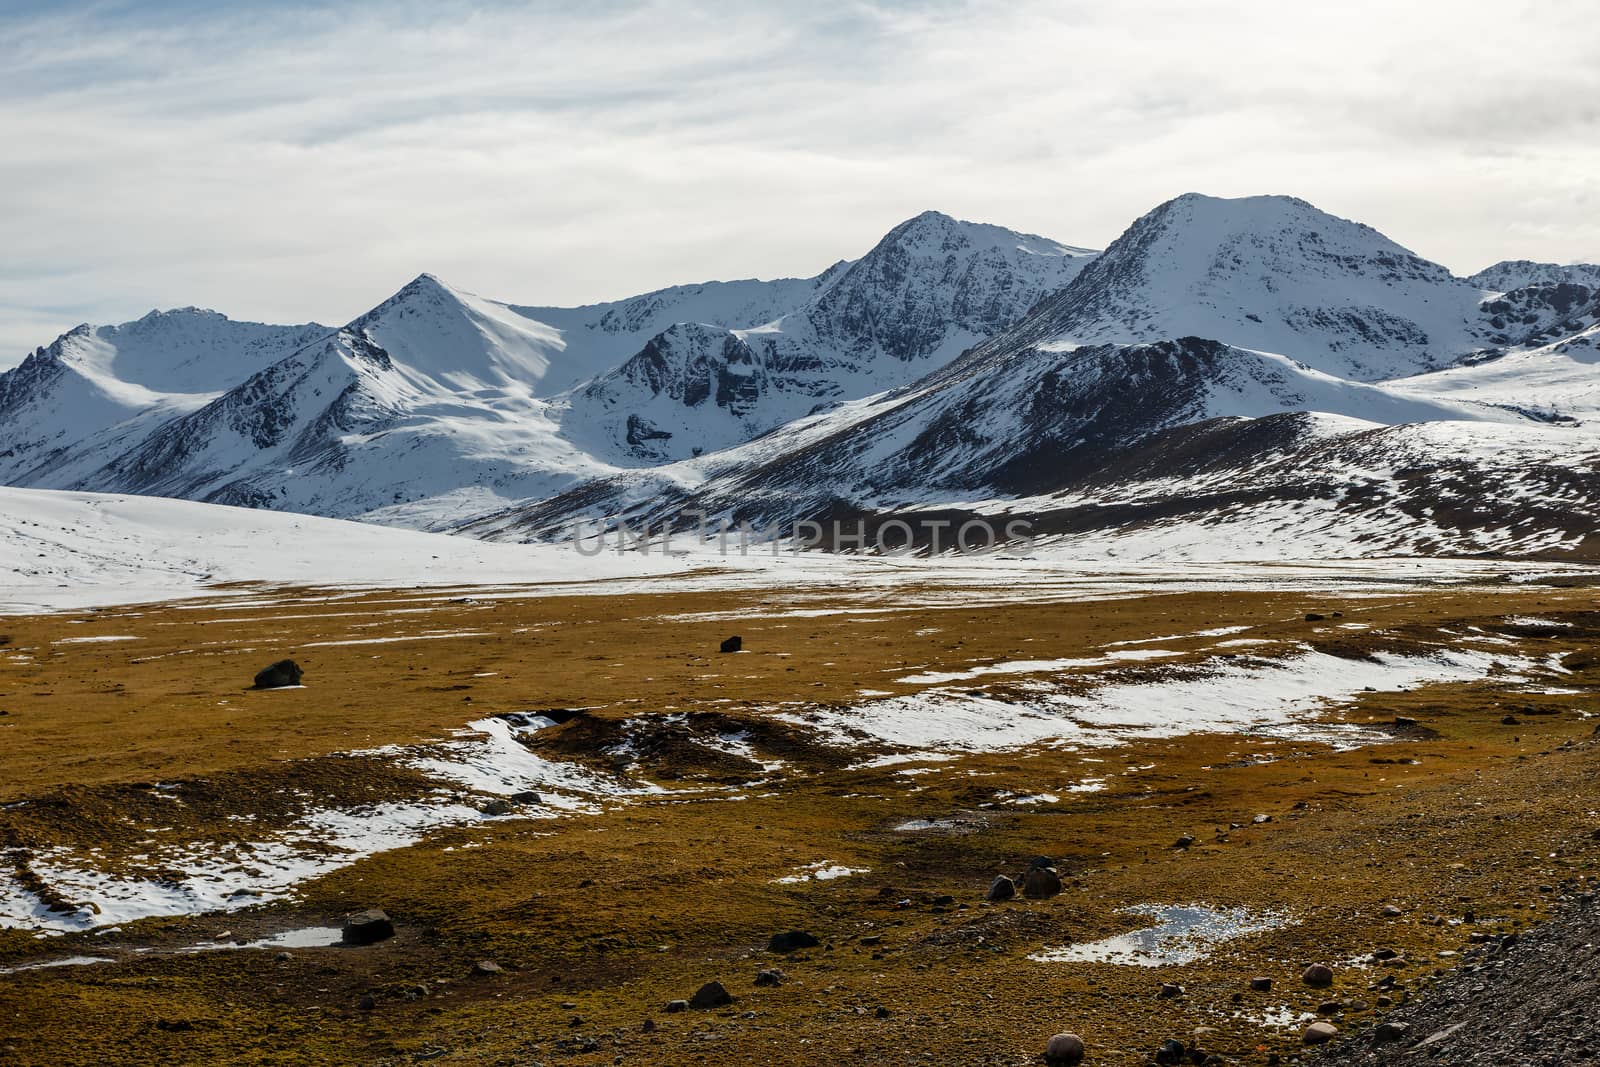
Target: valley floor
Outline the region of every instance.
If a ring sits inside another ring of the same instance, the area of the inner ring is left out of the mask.
[[[1170,1038],[1239,1064],[1302,1056],[1301,1032],[1319,1011],[1352,1036],[1421,998],[1479,942],[1537,924],[1597,876],[1599,621],[1590,572],[1408,563],[1088,574],[1045,580],[909,569],[891,581],[661,578],[604,591],[509,585],[350,589],[237,586],[194,600],[0,619],[0,1063],[1029,1064],[1058,1030],[1082,1035],[1092,1064],[1143,1064]],[[1054,862],[1062,893],[986,903],[996,875],[1022,876],[1035,856]],[[336,945],[345,914],[374,906],[394,917],[396,937],[363,948]],[[306,669],[303,689],[249,690],[256,669],[287,655]],[[734,999],[710,1010],[666,1011],[715,979]],[[818,944],[773,954],[768,939],[794,929]],[[1309,989],[1300,975],[1313,962],[1334,968],[1332,988]],[[734,633],[745,651],[716,651]]]

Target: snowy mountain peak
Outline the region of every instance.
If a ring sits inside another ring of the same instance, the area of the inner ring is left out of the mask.
[[[927,210],[895,226],[864,259],[869,259],[893,247],[926,254],[950,254],[976,249],[1010,249],[1035,255],[1063,257],[1086,257],[1095,254],[1093,250],[1068,246],[1042,236],[1014,231],[1001,226],[960,220],[936,210]]]
[[[1327,372],[1362,380],[1376,380],[1441,365],[1481,347],[1477,327],[1479,290],[1367,226],[1329,214],[1300,199],[1274,195],[1227,199],[1189,193],[1169,201],[1138,219],[1020,332],[1026,342],[1064,345],[1137,342],[1188,335],[1226,339],[1240,346],[1291,356]]]
[[[520,314],[509,306],[451,287],[432,274],[423,273],[347,327],[350,332],[365,337],[386,351],[404,375],[425,392],[511,387],[532,394],[565,347],[558,330]]]
[[[1483,291],[1499,294],[1534,285],[1558,285],[1564,283],[1585,284],[1600,287],[1600,265],[1584,263],[1563,265],[1525,260],[1507,260],[1496,263],[1466,279]]]

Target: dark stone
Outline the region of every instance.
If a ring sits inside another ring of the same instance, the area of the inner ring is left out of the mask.
[[[1313,622],[1324,621],[1325,617],[1323,614],[1312,612],[1307,612],[1304,617],[1306,622]]]
[[[1273,986],[1273,980],[1269,977],[1256,977],[1251,980],[1250,985],[1251,991],[1262,992],[1270,992]]]
[[[733,1003],[733,997],[719,981],[711,981],[703,985],[688,1001],[688,1007],[698,1010],[708,1010]]]
[[[773,969],[765,969],[758,972],[753,983],[758,987],[776,987],[783,983],[785,976],[781,970]]]
[[[1193,835],[1185,834],[1179,837],[1174,843],[1174,848],[1181,849],[1186,849],[1190,847],[1195,843],[1196,839]]]
[[[394,937],[395,931],[393,923],[384,911],[374,908],[349,915],[345,920],[342,931],[342,942],[349,945],[369,945]]]
[[[1186,1054],[1185,1045],[1180,1041],[1169,1039],[1161,1044],[1155,1054],[1155,1062],[1163,1067],[1171,1067],[1182,1062]]]
[[[1158,993],[1159,999],[1175,999],[1181,997],[1184,992],[1183,988],[1179,985],[1171,983],[1165,983],[1160,986]]]
[[[1042,899],[1058,895],[1062,890],[1061,880],[1054,870],[1046,868],[1033,868],[1028,871],[1023,881],[1023,894],[1030,899]]]
[[[1334,974],[1332,968],[1324,964],[1313,964],[1304,970],[1302,978],[1305,984],[1313,988],[1325,988],[1333,984]]]
[[[542,804],[542,797],[536,792],[530,791],[523,791],[513,794],[509,799],[513,802],[519,804]]]
[[[1013,898],[1016,893],[1015,883],[1008,876],[1002,875],[996,877],[985,894],[985,901],[996,902]]]
[[[1049,857],[1043,856],[1033,856],[1028,861],[1028,869],[1041,868],[1049,868],[1053,869],[1057,866],[1055,860]]]
[[[1085,1052],[1084,1042],[1074,1033],[1058,1033],[1048,1040],[1045,1052],[1045,1061],[1053,1067],[1062,1067],[1079,1063],[1083,1059]]]
[[[723,653],[735,653],[742,650],[742,637],[736,635],[728,638],[720,644],[719,651]]]
[[[254,678],[254,688],[261,689],[291,687],[300,685],[304,672],[293,660],[285,659],[273,663],[256,674]]]
[[[515,806],[509,800],[502,798],[497,798],[486,803],[479,809],[483,814],[496,817],[511,815],[515,810]]]
[[[1408,728],[1418,726],[1418,720],[1414,718],[1398,715],[1396,714],[1393,725],[1398,728]]]
[[[668,1013],[680,1013],[689,1009],[689,1002],[686,1000],[679,999],[670,1001],[664,1006],[664,1011]]]
[[[787,954],[801,949],[817,947],[820,943],[819,939],[807,932],[795,930],[773,935],[769,940],[767,951],[780,954]]]
[[[1385,1021],[1377,1026],[1374,1031],[1374,1040],[1378,1042],[1392,1042],[1402,1040],[1410,1030],[1410,1025],[1401,1022]]]
[[[362,996],[357,1003],[357,1008],[362,1011],[373,1011],[376,1007],[376,1000],[372,995],[368,994]]]

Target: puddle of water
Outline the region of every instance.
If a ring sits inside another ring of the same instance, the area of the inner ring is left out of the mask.
[[[1156,925],[1109,937],[1099,941],[1072,945],[1033,954],[1028,958],[1040,962],[1086,962],[1151,967],[1186,964],[1205,958],[1216,945],[1248,935],[1280,928],[1288,922],[1282,915],[1269,912],[1253,912],[1243,908],[1220,910],[1201,905],[1163,906],[1156,905],[1123,909],[1123,913],[1152,917],[1160,921]]]
[[[311,927],[302,929],[285,931],[267,938],[249,943],[241,947],[252,948],[298,948],[331,947],[342,943],[343,932],[341,927]]]

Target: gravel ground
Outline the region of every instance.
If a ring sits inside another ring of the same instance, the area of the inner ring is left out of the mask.
[[[1474,950],[1463,965],[1431,987],[1422,999],[1389,1013],[1383,1022],[1407,1027],[1402,1035],[1380,1034],[1381,1027],[1349,1035],[1308,1058],[1312,1065],[1426,1064],[1453,1067],[1557,1067],[1600,1061],[1600,908],[1591,892],[1572,890],[1566,908],[1543,927]]]

